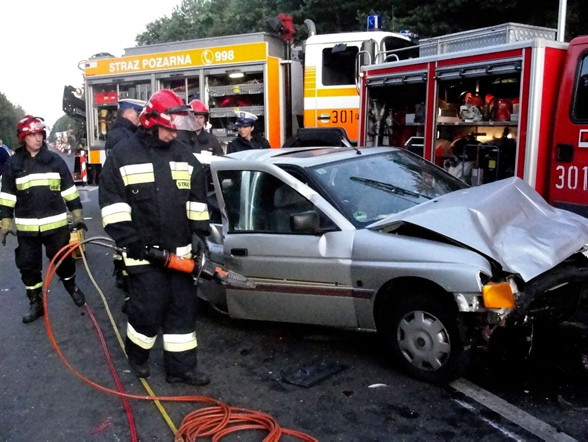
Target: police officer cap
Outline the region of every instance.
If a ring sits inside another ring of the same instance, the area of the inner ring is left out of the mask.
[[[249,112],[243,111],[237,111],[235,112],[237,119],[235,123],[236,127],[254,126],[256,120],[258,119],[257,116]]]
[[[138,112],[139,113],[142,111],[146,104],[146,102],[142,100],[134,99],[122,99],[118,101],[119,107],[119,109],[132,109]]]

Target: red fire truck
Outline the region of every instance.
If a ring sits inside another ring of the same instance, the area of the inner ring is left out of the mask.
[[[567,43],[556,41],[556,30],[511,23],[502,25],[421,40],[417,57],[405,60],[391,53],[362,68],[359,145],[401,145],[444,167],[472,185],[476,185],[515,175],[527,181],[553,205],[588,216],[588,36],[578,37]]]

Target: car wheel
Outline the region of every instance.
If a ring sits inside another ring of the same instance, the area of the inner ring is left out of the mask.
[[[413,377],[430,382],[439,383],[448,382],[460,376],[464,369],[467,362],[467,355],[459,331],[457,315],[454,307],[432,295],[417,294],[409,297],[405,297],[389,307],[386,324],[383,328],[384,337],[397,364],[406,372]]]

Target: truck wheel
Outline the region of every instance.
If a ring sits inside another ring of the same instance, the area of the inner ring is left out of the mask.
[[[400,368],[411,376],[415,378],[434,383],[442,383],[449,382],[460,376],[464,369],[468,358],[458,329],[457,316],[455,309],[446,302],[431,295],[419,293],[408,296],[389,306],[384,325],[381,331],[395,361]]]

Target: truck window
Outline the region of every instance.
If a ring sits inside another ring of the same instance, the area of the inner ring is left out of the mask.
[[[576,92],[573,104],[572,116],[573,120],[588,120],[588,55],[584,55],[581,64],[576,87]]]
[[[322,68],[322,84],[325,86],[350,85],[355,84],[355,62],[356,56],[359,50],[358,47],[350,47],[345,44],[338,44],[331,48],[325,48],[322,52],[323,63]]]

